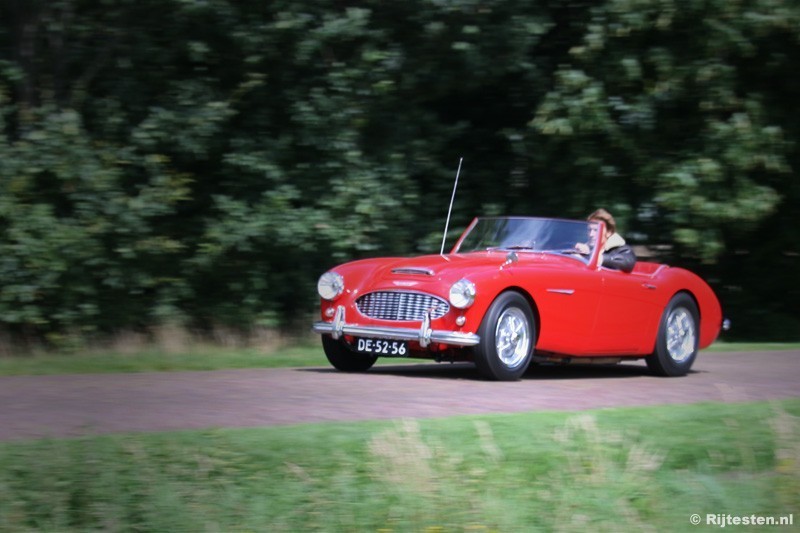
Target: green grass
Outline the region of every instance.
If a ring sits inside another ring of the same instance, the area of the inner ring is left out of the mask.
[[[10,356],[0,357],[0,375],[40,375],[51,374],[141,372],[193,370],[212,370],[236,368],[269,368],[284,367],[329,366],[319,342],[304,342],[298,344],[270,350],[203,347],[180,352],[149,350],[132,353],[100,352],[94,351],[87,353],[49,353],[21,356]],[[800,349],[800,343],[793,344],[763,343],[715,343],[709,351],[732,351]],[[396,365],[406,362],[417,363],[421,361],[398,358],[379,359],[378,364]]]
[[[800,492],[800,399],[766,404],[702,404],[652,408],[612,409],[573,414],[552,412],[384,422],[315,424],[284,427],[126,435],[0,444],[0,531],[397,531],[687,531],[691,514],[780,515],[798,511]]]
[[[193,370],[212,370],[238,368],[267,368],[301,366],[322,366],[328,364],[321,346],[306,344],[275,349],[269,351],[254,349],[215,348],[207,347],[180,352],[150,350],[133,353],[100,352],[84,353],[48,353],[22,356],[0,357],[0,375],[39,375],[50,374],[139,372]]]
[[[735,343],[721,341],[717,341],[706,350],[713,352],[729,352],[752,351],[796,350],[800,350],[800,343],[767,343],[763,342],[759,343],[735,342]]]

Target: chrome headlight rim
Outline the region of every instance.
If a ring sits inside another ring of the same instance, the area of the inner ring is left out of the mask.
[[[319,296],[325,300],[332,301],[338,298],[344,291],[344,278],[339,274],[333,271],[328,271],[321,275],[318,281],[317,288]]]
[[[475,298],[477,293],[475,284],[466,278],[462,278],[451,286],[448,298],[451,305],[456,308],[460,309],[464,309],[468,308],[474,304]]]

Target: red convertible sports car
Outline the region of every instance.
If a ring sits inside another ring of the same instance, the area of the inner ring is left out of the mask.
[[[682,376],[690,370],[699,350],[712,344],[724,325],[720,304],[712,289],[696,275],[684,269],[639,260],[631,273],[602,268],[601,236],[605,230],[603,223],[539,218],[503,217],[474,219],[449,254],[404,258],[375,258],[345,263],[323,274],[317,283],[321,301],[321,319],[312,328],[321,335],[325,354],[335,368],[345,371],[366,371],[380,357],[411,357],[450,361],[472,361],[487,379],[518,380],[532,362],[568,363],[573,362],[613,363],[644,357],[650,370],[664,376]]]

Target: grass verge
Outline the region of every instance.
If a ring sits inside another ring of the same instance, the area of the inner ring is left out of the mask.
[[[146,350],[133,353],[112,352],[64,353],[49,353],[20,356],[10,356],[0,357],[0,375],[43,375],[85,373],[105,373],[171,371],[196,371],[241,368],[260,368],[329,366],[319,343],[304,342],[270,350],[257,349],[200,347],[184,351]],[[800,349],[800,344],[757,343],[715,343],[709,351],[754,351]],[[398,358],[379,359],[377,364],[397,365],[405,362],[418,363],[422,361]]]
[[[109,352],[75,353],[49,353],[9,357],[0,357],[0,375],[35,375],[81,373],[100,373],[211,370],[242,368],[267,368],[305,366],[322,366],[328,364],[321,347],[308,344],[302,344],[269,350],[202,347],[178,352],[155,350],[148,350],[131,353]]]
[[[0,444],[0,530],[109,531],[579,531],[680,531],[709,529],[690,525],[691,514],[780,516],[796,512],[800,499],[800,399],[780,402],[744,404],[703,404],[650,408],[609,409],[575,414],[553,412],[385,422],[320,424],[258,429],[142,434]]]
[[[734,343],[721,341],[717,341],[708,348],[707,351],[716,352],[730,352],[753,351],[795,350],[800,350],[800,343],[767,343],[763,342],[759,343],[737,342]]]

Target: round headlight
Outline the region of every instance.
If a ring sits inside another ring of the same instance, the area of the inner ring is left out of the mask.
[[[449,300],[452,305],[457,308],[462,309],[470,307],[474,302],[476,294],[476,289],[474,284],[470,281],[466,279],[461,279],[452,285],[449,292]]]
[[[320,278],[317,286],[319,295],[326,300],[333,300],[342,294],[344,287],[344,280],[342,276],[334,272],[330,271],[323,274]]]

